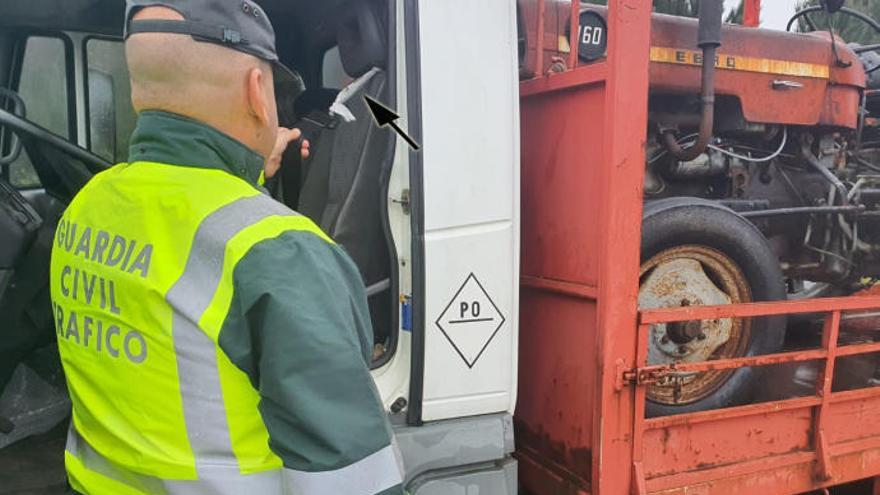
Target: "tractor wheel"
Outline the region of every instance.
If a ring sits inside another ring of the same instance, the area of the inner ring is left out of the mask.
[[[639,301],[640,309],[697,305],[719,305],[786,299],[786,286],[777,260],[763,234],[751,223],[731,210],[715,203],[697,198],[671,198],[647,203],[643,217]],[[786,322],[784,316],[747,319],[723,319],[654,325],[650,331],[648,360],[650,365],[695,362],[773,353],[782,350]],[[742,368],[685,375],[678,375],[648,388],[647,416],[661,416],[721,408],[745,403],[752,398],[762,373],[761,368]]]

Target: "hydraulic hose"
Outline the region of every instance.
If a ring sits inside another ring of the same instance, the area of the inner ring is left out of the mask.
[[[813,153],[808,142],[804,141],[801,148],[802,157],[807,161],[809,165],[819,173],[836,189],[838,194],[841,199],[841,203],[845,205],[849,203],[847,200],[848,194],[846,187],[834,173],[824,166]]]
[[[698,45],[702,51],[701,94],[701,119],[699,127],[698,137],[693,146],[685,149],[678,142],[673,130],[664,130],[663,137],[665,146],[674,157],[681,161],[691,161],[705,152],[713,134],[714,124],[716,57],[717,51],[721,44],[721,29],[723,10],[723,0],[701,0],[699,12]]]

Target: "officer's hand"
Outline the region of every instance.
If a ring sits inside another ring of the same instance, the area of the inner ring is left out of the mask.
[[[278,131],[275,146],[270,156],[266,161],[264,168],[265,178],[272,178],[280,169],[282,157],[285,151],[291,143],[300,139],[303,133],[298,129],[289,129],[281,127]],[[310,144],[308,140],[303,140],[301,146],[300,153],[303,160],[309,157]]]

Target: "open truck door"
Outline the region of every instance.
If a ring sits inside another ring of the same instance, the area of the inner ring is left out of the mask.
[[[519,250],[519,135],[516,42],[516,6],[511,2],[479,3],[460,1],[418,2],[418,45],[408,44],[407,50],[417,50],[418,62],[407,71],[413,94],[410,116],[417,115],[424,149],[413,157],[413,197],[420,201],[413,220],[423,266],[418,268],[415,301],[421,299],[426,303],[416,318],[415,361],[414,378],[421,377],[420,407],[411,410],[410,421],[428,421],[482,414],[514,411],[516,386]],[[480,56],[463,56],[476,49]],[[455,25],[454,36],[448,32]]]
[[[432,495],[459,493],[478,487],[481,494],[517,494],[517,470],[513,452],[512,414],[516,398],[519,242],[519,135],[515,4],[505,2],[475,3],[462,0],[439,2],[408,0],[398,2],[404,22],[398,67],[404,80],[398,87],[397,109],[404,117],[405,129],[422,146],[420,151],[411,150],[403,140],[398,140],[398,160],[408,160],[412,267],[411,293],[404,295],[404,325],[411,323],[412,364],[406,424],[396,431],[413,493]],[[462,56],[476,49],[481,57]]]

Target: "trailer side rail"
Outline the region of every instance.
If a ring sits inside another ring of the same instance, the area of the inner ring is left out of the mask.
[[[760,493],[775,493],[780,485],[769,482],[787,476],[786,493],[822,488],[874,475],[880,472],[880,426],[865,420],[880,415],[880,387],[832,392],[836,358],[880,352],[880,342],[838,345],[842,315],[846,312],[876,311],[880,306],[880,297],[846,297],[822,299],[640,310],[636,369],[622,369],[619,378],[620,388],[635,386],[635,410],[633,444],[633,469],[635,493],[642,494],[658,492],[670,493],[701,486],[711,489],[712,493],[735,493],[729,490],[746,481]],[[823,314],[824,322],[820,348],[702,362],[648,366],[647,361],[651,325],[688,321],[760,317],[796,314]],[[819,366],[814,395],[722,409],[655,418],[645,418],[648,385],[689,373],[766,366],[817,361]],[[667,453],[686,443],[685,451],[673,455],[673,466],[646,465],[652,458],[645,453],[661,451]],[[713,425],[716,435],[707,438],[701,425]],[[703,457],[703,462],[695,464],[687,456],[693,453]]]

